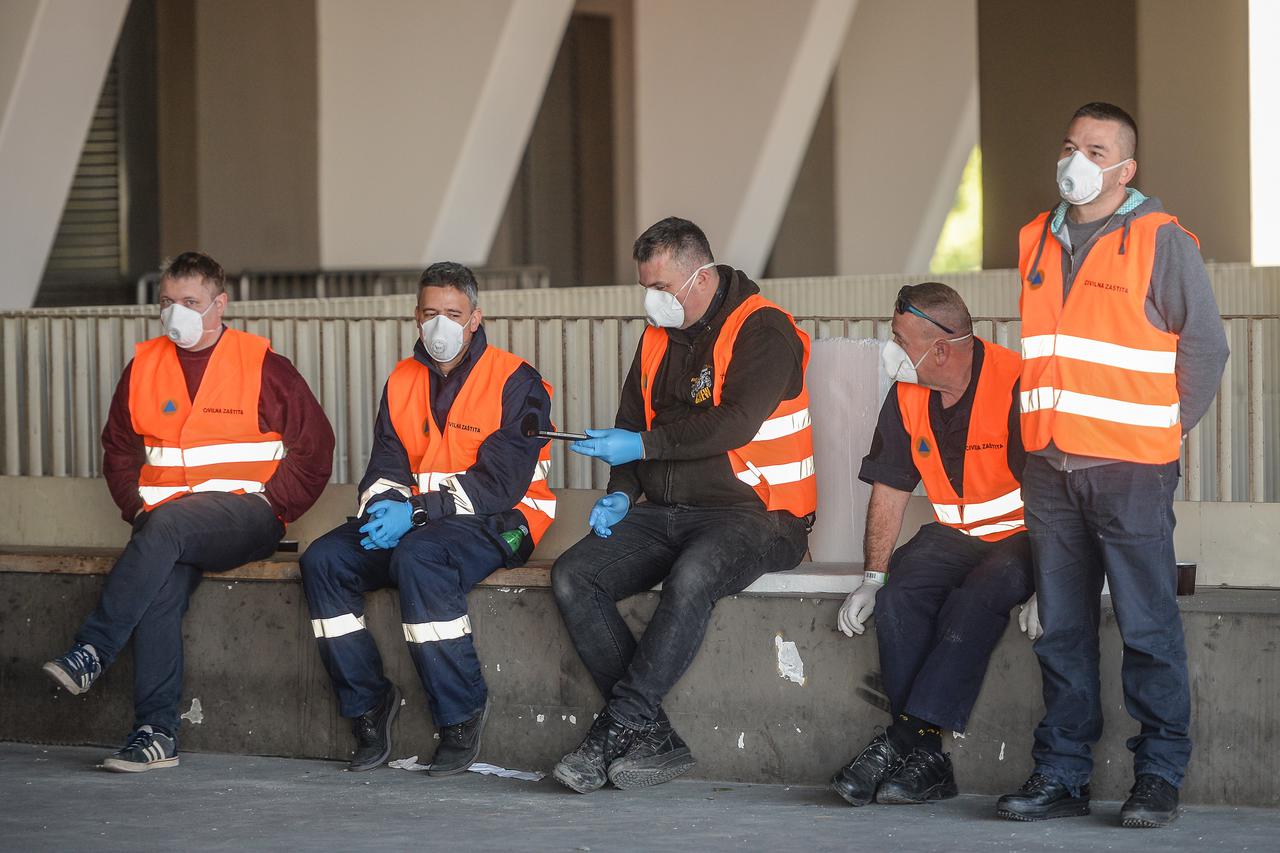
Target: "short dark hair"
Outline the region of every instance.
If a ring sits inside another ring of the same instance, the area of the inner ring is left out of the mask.
[[[1105,102],[1090,102],[1077,109],[1072,117],[1072,122],[1080,118],[1091,118],[1097,120],[1118,122],[1121,126],[1121,139],[1129,143],[1129,150],[1125,157],[1135,157],[1138,141],[1138,131],[1136,123],[1132,116],[1126,111],[1118,106]]]
[[[215,296],[226,292],[226,275],[222,266],[215,260],[206,254],[195,251],[187,251],[165,261],[161,271],[161,281],[168,279],[176,280],[195,277],[201,279],[213,287]]]
[[[478,305],[478,285],[472,270],[463,264],[452,262],[437,262],[427,267],[420,277],[419,286],[419,297],[423,288],[431,286],[456,288],[467,296],[473,309]]]
[[[699,265],[715,262],[709,243],[702,229],[691,221],[677,217],[667,217],[647,228],[636,240],[633,247],[633,259],[640,263],[645,263],[661,252],[669,252],[671,257],[681,263],[692,266],[695,261]]]
[[[972,318],[963,299],[957,291],[943,283],[930,281],[914,285],[904,286],[899,292],[899,298],[904,299],[912,306],[928,315],[935,323],[944,325],[958,335],[968,334],[972,332]]]

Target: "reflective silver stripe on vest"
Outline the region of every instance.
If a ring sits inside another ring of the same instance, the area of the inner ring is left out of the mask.
[[[541,512],[554,520],[556,513],[556,499],[537,499],[526,496],[522,497],[519,503]]]
[[[752,440],[757,441],[771,440],[794,434],[808,428],[811,424],[810,409],[806,408],[794,413],[771,418],[764,421]]]
[[[1017,518],[965,530],[965,529],[960,530],[970,536],[978,537],[1006,531],[1015,530],[1024,527],[1024,518]]]
[[[738,479],[753,487],[757,486],[761,481],[774,485],[779,485],[801,481],[814,475],[815,471],[814,457],[810,456],[805,459],[797,462],[765,466],[757,466],[747,461],[747,470],[737,473]]]
[[[1179,424],[1179,404],[1163,405],[1141,404],[1044,386],[1020,392],[1021,410],[1023,414],[1044,410],[1051,410],[1121,424],[1144,427],[1168,428]]]
[[[238,442],[209,445],[185,449],[174,447],[145,446],[145,464],[156,467],[195,467],[216,464],[273,461],[284,459],[285,449],[282,441],[264,441],[260,442]]]
[[[1022,359],[1031,359],[1055,356],[1136,371],[1150,373],[1171,374],[1175,372],[1176,352],[1172,351],[1140,349],[1082,337],[1059,334],[1022,337]]]
[[[988,501],[963,505],[934,503],[933,508],[939,520],[951,525],[969,524],[1001,516],[1022,508],[1023,504],[1019,489]]]

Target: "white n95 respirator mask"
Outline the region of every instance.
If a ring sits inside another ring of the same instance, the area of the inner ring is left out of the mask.
[[[437,314],[421,324],[420,329],[421,340],[429,356],[437,362],[446,363],[454,359],[462,351],[464,340],[464,326],[442,314]]]
[[[907,352],[899,344],[894,341],[887,342],[881,352],[882,367],[887,376],[894,381],[910,384],[919,384],[918,368],[933,349],[936,339],[929,346],[917,361],[912,362]],[[959,337],[950,339],[938,339],[951,343],[957,343],[971,337],[972,332]]]
[[[644,300],[644,308],[647,319],[654,327],[669,328],[682,328],[685,323],[685,309],[677,296],[691,288],[692,283],[700,271],[716,266],[713,262],[702,265],[693,272],[682,286],[675,293],[651,287],[645,289]]]
[[[1078,150],[1057,163],[1057,184],[1061,197],[1070,204],[1081,205],[1090,203],[1100,195],[1104,173],[1120,167],[1129,161],[1130,157],[1104,169],[1091,160],[1082,152]]]
[[[160,317],[163,333],[176,345],[187,350],[197,345],[208,331],[203,328],[203,318],[216,303],[211,303],[202,313],[179,303],[172,303],[161,311]]]

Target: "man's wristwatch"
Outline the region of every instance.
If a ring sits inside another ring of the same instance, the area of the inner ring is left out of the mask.
[[[429,519],[427,510],[417,504],[413,504],[411,515],[411,522],[414,527],[420,527],[426,524]]]

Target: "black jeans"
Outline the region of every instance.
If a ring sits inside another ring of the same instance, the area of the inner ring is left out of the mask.
[[[76,642],[94,645],[104,668],[109,667],[132,636],[134,640],[135,684],[135,727],[148,724],[176,734],[178,728],[183,669],[182,622],[192,592],[201,580],[202,572],[222,572],[272,555],[285,529],[262,497],[216,492],[194,493],[165,503],[136,519],[131,539],[107,577],[98,604],[76,635]]]
[[[665,506],[641,501],[603,539],[590,533],[557,559],[552,572],[553,591],[572,641],[615,718],[636,728],[660,718],[662,700],[689,667],[701,645],[714,605],[720,598],[740,592],[766,572],[791,569],[801,561],[807,546],[806,522],[785,512],[767,512],[762,508]],[[639,642],[633,637],[615,602],[651,589],[661,582],[661,599]]]
[[[991,543],[938,523],[926,524],[910,541],[894,551],[886,585],[877,595],[875,618],[883,681],[893,715],[910,714],[948,730],[963,732],[984,679],[989,659],[1007,626],[1011,608],[1031,597],[1033,587],[1029,537],[1023,532]]]
[[[1160,465],[1119,463],[1069,472],[1057,471],[1041,457],[1029,456],[1022,487],[1035,564],[1039,611],[1044,633],[1034,646],[1042,668],[1045,716],[1036,730],[1033,751],[1036,770],[1077,790],[1089,781],[1092,768],[1091,747],[1102,735],[1103,721],[1099,676],[1100,592],[1106,578],[1124,648],[1121,675],[1127,711],[1140,725],[1140,732],[1126,743],[1135,754],[1134,773],[1152,773],[1179,787],[1190,756],[1190,701],[1186,651],[1176,592],[1172,500],[1179,476],[1177,462]]]

